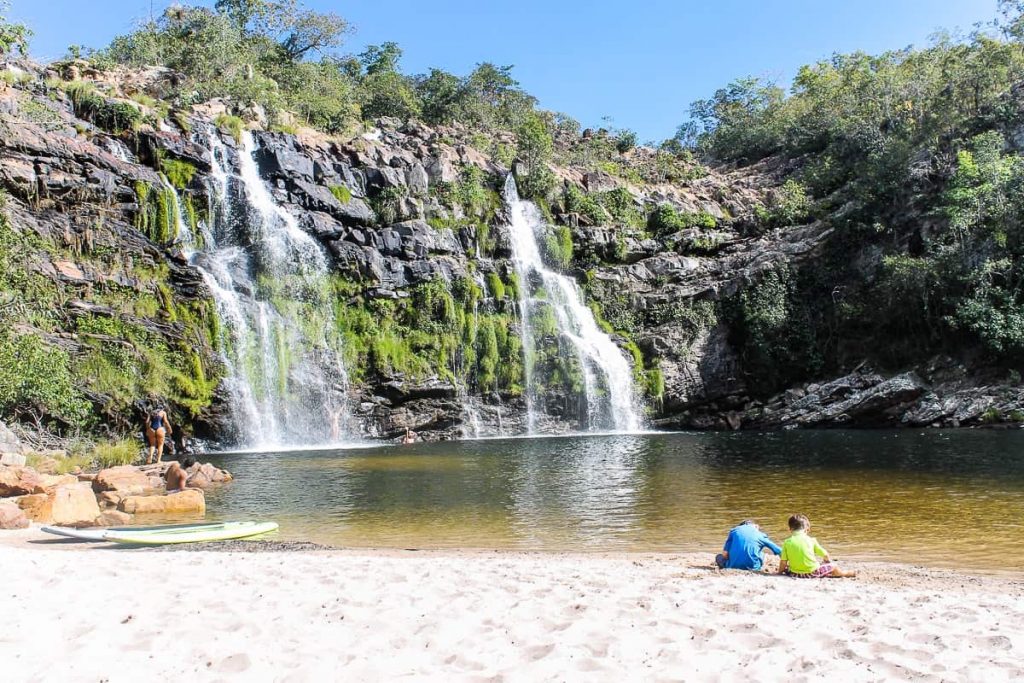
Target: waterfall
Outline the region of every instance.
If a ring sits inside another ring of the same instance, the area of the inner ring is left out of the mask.
[[[109,137],[104,139],[111,154],[120,161],[127,163],[138,163],[134,156],[123,142],[116,138]]]
[[[226,372],[225,382],[238,446],[260,449],[285,446],[325,445],[342,441],[348,421],[347,402],[348,376],[336,340],[333,301],[326,256],[317,240],[302,231],[294,217],[276,203],[260,175],[255,159],[256,143],[250,132],[245,134],[236,173],[231,168],[228,150],[211,126],[204,140],[212,153],[209,217],[198,226],[203,244],[183,243],[191,262],[199,269],[215,300],[221,325],[220,353]],[[181,234],[181,210],[179,204],[175,217]]]
[[[611,337],[600,329],[592,311],[584,304],[581,291],[573,280],[546,267],[543,262],[537,240],[537,231],[544,229],[545,223],[537,207],[519,197],[513,176],[509,173],[504,188],[504,198],[510,213],[510,234],[514,265],[519,279],[519,307],[523,337],[524,377],[528,431],[532,433],[535,426],[533,348],[534,344],[533,315],[538,302],[530,291],[532,279],[539,278],[547,295],[544,305],[551,305],[560,337],[569,341],[576,354],[582,372],[587,410],[587,430],[639,431],[643,424],[636,406],[631,366]]]

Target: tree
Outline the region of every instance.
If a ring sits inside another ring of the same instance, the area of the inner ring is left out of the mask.
[[[467,77],[465,85],[466,95],[466,104],[464,114],[469,124],[476,125],[485,130],[493,130],[501,128],[514,130],[524,123],[526,116],[533,111],[536,99],[521,90],[518,83],[511,75],[512,65],[499,67],[487,62],[481,64]]]
[[[380,45],[370,45],[359,55],[359,59],[367,75],[371,76],[379,73],[392,72],[397,72],[402,53],[401,49],[395,42],[386,42]]]
[[[706,151],[715,156],[727,159],[759,159],[778,149],[780,141],[776,124],[776,114],[783,102],[784,92],[772,83],[756,78],[747,78],[734,81],[726,87],[716,91],[712,98],[695,102],[691,105],[690,116],[701,132],[699,139]]]
[[[523,196],[536,199],[546,198],[554,185],[554,177],[547,164],[551,157],[554,143],[542,119],[536,114],[528,115],[517,131],[517,150],[519,159],[525,164],[526,172],[518,179]]]
[[[358,57],[366,72],[360,84],[363,116],[368,119],[389,116],[405,120],[419,116],[421,109],[420,101],[409,80],[397,70],[402,52],[397,44],[389,42],[381,45],[371,45]]]
[[[27,54],[29,40],[33,34],[32,30],[23,24],[9,22],[6,17],[6,13],[9,6],[9,2],[3,1],[0,5],[0,56],[16,53],[23,56]]]
[[[466,93],[461,79],[454,75],[445,71],[433,68],[428,76],[422,76],[418,78],[415,86],[416,92],[422,103],[422,112],[424,120],[431,124],[449,124],[455,121],[460,115],[464,106]]]
[[[280,53],[285,60],[296,64],[311,53],[326,53],[342,44],[344,35],[350,30],[348,24],[341,16],[331,12],[323,13],[303,8],[297,0],[218,0],[215,4],[216,11],[229,19],[237,29],[250,38],[269,37],[276,41]]]
[[[342,44],[344,35],[349,31],[348,23],[340,16],[334,13],[320,13],[308,10],[302,10],[293,14],[285,25],[286,36],[281,43],[282,51],[291,62],[298,62],[311,53],[326,53]]]

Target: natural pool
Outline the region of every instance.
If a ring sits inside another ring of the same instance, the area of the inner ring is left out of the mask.
[[[791,512],[805,512],[814,524],[813,534],[836,556],[965,568],[1024,570],[1024,554],[1017,548],[1024,530],[1024,431],[804,431],[765,433],[675,433],[488,440],[311,451],[217,454],[207,459],[234,472],[235,482],[208,495],[208,519],[275,519],[282,526],[277,538],[347,546],[415,548],[497,548],[586,551],[716,551],[729,528],[744,517],[755,517],[777,542],[786,536],[786,519]]]

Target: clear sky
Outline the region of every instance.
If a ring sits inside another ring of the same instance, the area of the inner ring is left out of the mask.
[[[966,34],[974,23],[995,18],[997,0],[646,0],[633,2],[598,0],[402,0],[376,1],[305,0],[308,7],[338,12],[356,28],[343,51],[357,53],[367,45],[394,40],[404,49],[403,70],[418,74],[436,66],[463,76],[482,60],[515,67],[514,76],[545,108],[562,111],[593,127],[609,116],[611,126],[635,129],[643,141],[668,138],[686,118],[690,101],[708,96],[734,78],[752,75],[771,76],[785,85],[800,66],[839,52],[862,50],[873,53],[925,43],[937,29],[962,29]],[[43,60],[61,57],[69,43],[99,48],[149,15],[151,5],[158,14],[168,0],[12,0],[10,16],[34,28],[33,55]],[[213,5],[213,0],[185,3]]]

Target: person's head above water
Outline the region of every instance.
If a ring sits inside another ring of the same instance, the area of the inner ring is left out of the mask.
[[[788,523],[789,529],[792,531],[808,530],[811,526],[808,517],[802,514],[795,514],[790,516]]]

